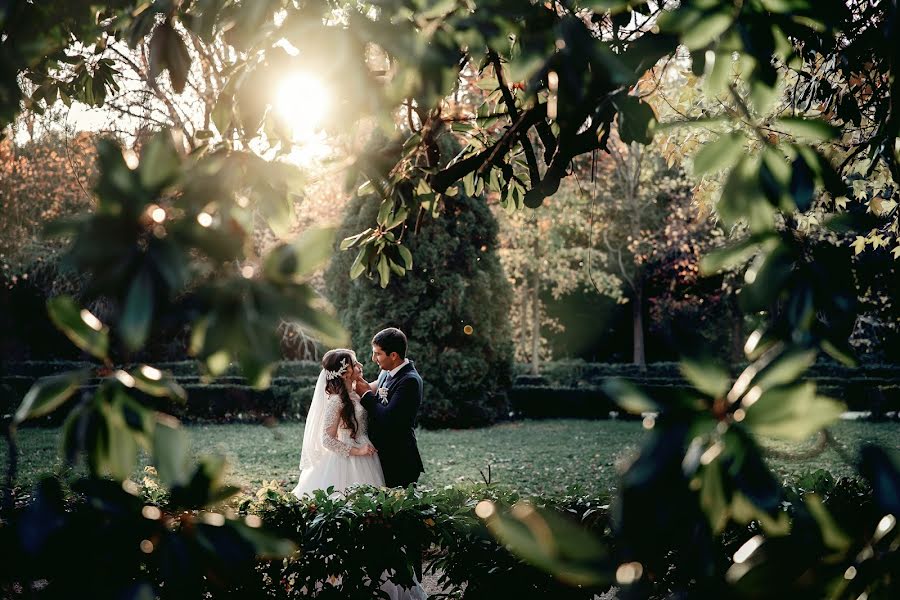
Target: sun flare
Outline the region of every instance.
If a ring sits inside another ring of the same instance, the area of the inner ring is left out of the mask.
[[[308,73],[298,72],[290,75],[284,79],[277,90],[276,103],[275,107],[281,118],[290,126],[295,142],[301,143],[313,137],[328,115],[331,100],[330,93],[322,81]]]

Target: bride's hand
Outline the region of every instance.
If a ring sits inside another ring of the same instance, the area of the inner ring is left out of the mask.
[[[355,447],[351,448],[350,453],[353,456],[372,456],[376,454],[377,450],[370,444],[366,444],[360,447]]]

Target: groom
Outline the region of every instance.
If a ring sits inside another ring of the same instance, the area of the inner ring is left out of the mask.
[[[368,411],[370,437],[377,450],[383,470],[386,485],[390,487],[406,487],[415,482],[424,470],[414,431],[418,409],[423,399],[423,382],[412,362],[406,358],[407,338],[400,329],[388,328],[377,333],[372,340],[373,359],[382,370],[376,382],[370,384],[361,378],[356,381],[356,392],[360,395],[362,405]]]

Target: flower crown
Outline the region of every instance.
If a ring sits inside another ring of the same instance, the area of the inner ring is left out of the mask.
[[[340,364],[340,368],[334,371],[329,370],[325,370],[326,379],[331,380],[339,378],[347,372],[348,366],[348,362],[346,358],[342,359]]]

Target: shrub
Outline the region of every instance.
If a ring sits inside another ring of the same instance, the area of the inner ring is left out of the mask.
[[[608,584],[583,587],[567,584],[511,553],[474,513],[478,501],[490,499],[502,514],[522,499],[579,524],[608,548],[609,570],[628,558],[629,549],[614,545],[615,520],[606,497],[588,497],[574,493],[556,497],[523,497],[512,489],[482,484],[436,490],[355,488],[345,496],[322,491],[299,500],[272,481],[255,492],[231,501],[247,524],[259,524],[259,517],[267,530],[293,542],[299,551],[282,560],[251,562],[252,554],[237,562],[227,581],[207,582],[194,577],[192,591],[210,598],[237,597],[296,598],[316,589],[319,597],[372,597],[385,572],[399,585],[410,583],[417,557],[424,555],[424,572],[438,574],[444,594],[469,600],[504,598],[540,598],[589,599],[607,590]],[[112,523],[92,521],[86,497],[99,493],[89,489],[65,497],[55,480],[45,480],[38,488],[38,495],[17,506],[12,521],[37,517],[50,506],[60,515],[53,534],[61,540],[73,535],[84,535],[84,548],[99,553],[116,565],[122,547],[130,548],[152,534],[165,534],[153,554],[139,555],[138,569],[160,589],[167,589],[166,559],[178,554],[177,543],[202,544],[221,530],[203,521],[203,514],[168,505],[172,499],[157,482],[155,469],[147,467],[137,498],[111,483],[99,489],[112,507],[117,502],[156,505],[164,516],[157,522],[143,518],[133,523],[118,523],[115,511],[107,517]],[[856,534],[872,530],[883,515],[873,501],[873,490],[859,478],[836,478],[822,469],[784,483],[781,511],[790,517],[792,536],[768,539],[767,544],[802,543],[792,551],[811,568],[827,564],[828,555],[819,555],[819,526],[808,510],[804,497],[815,492],[839,528],[855,539]],[[724,581],[735,551],[761,530],[755,520],[746,526],[730,525],[707,550],[719,557],[716,569],[702,585],[689,576],[690,553],[697,549],[677,546],[673,539],[659,538],[667,563],[647,574],[636,597],[709,597],[709,581]],[[15,583],[22,573],[48,584],[31,590],[35,598],[58,592],[57,584],[75,576],[66,560],[39,560],[50,556],[25,557],[15,536],[0,537],[0,552],[11,559],[0,572],[0,586]],[[230,524],[232,550],[244,552],[243,542],[233,533],[252,537],[254,529]],[[97,538],[91,527],[120,527],[112,538]],[[53,544],[39,546],[55,557]],[[208,559],[204,552],[191,559],[201,562]],[[32,559],[28,569],[23,569],[24,561]]]
[[[300,500],[284,492],[273,483],[242,503],[241,510],[259,517],[278,534],[294,541],[301,550],[289,560],[270,563],[263,568],[268,594],[272,597],[297,597],[302,590],[321,589],[334,592],[335,597],[372,597],[372,589],[386,571],[394,570],[393,582],[402,585],[411,583],[415,558],[425,552],[424,572],[442,572],[440,583],[451,597],[465,592],[465,598],[590,598],[607,588],[581,588],[567,585],[516,557],[494,539],[473,509],[479,500],[489,499],[506,508],[521,498],[516,492],[482,485],[433,491],[403,490],[384,490],[367,487],[356,488],[346,496],[329,496],[324,490]],[[590,499],[566,497],[558,499],[537,499],[541,503],[569,513],[576,521],[588,514],[587,525],[601,535],[609,522],[605,502]],[[337,589],[331,589],[329,582],[337,582]]]
[[[460,196],[445,197],[442,203],[442,217],[426,222],[418,233],[406,232],[403,242],[415,256],[415,267],[403,277],[393,277],[385,290],[380,290],[377,282],[362,277],[352,281],[347,277],[356,252],[337,252],[326,274],[327,294],[335,305],[344,324],[352,333],[352,343],[362,357],[369,356],[371,337],[382,328],[395,325],[406,333],[410,341],[409,355],[425,381],[425,400],[419,414],[419,422],[425,427],[472,426],[488,424],[505,415],[508,409],[504,391],[511,379],[512,346],[508,318],[511,290],[495,252],[498,226],[484,199]],[[370,195],[352,199],[346,210],[346,216],[339,233],[339,239],[361,230],[376,219],[380,203]],[[406,225],[411,229],[415,219],[414,214]]]

